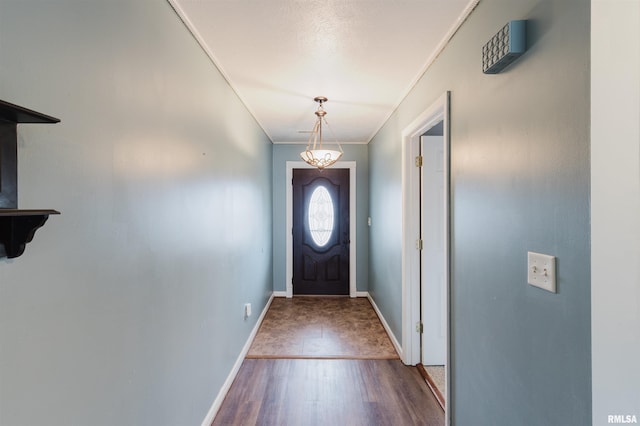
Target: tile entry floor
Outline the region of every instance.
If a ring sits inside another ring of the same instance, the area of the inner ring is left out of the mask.
[[[398,359],[397,353],[373,308],[368,299],[364,298],[332,297],[304,297],[298,296],[291,299],[275,298],[270,307],[248,353],[247,358],[313,358],[372,359]]]

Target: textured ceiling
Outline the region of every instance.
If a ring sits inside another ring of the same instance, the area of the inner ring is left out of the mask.
[[[340,142],[367,143],[373,137],[475,5],[478,0],[168,0],[178,13],[274,143],[305,142],[308,136],[300,132],[311,130],[317,105],[312,99],[316,96],[326,96],[329,100],[325,105],[328,123]]]

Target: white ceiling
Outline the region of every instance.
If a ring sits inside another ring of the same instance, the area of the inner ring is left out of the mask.
[[[341,143],[367,143],[374,136],[479,0],[168,0],[274,143],[306,142],[308,135],[300,132],[312,129],[317,105],[312,99],[316,96],[326,96],[329,100],[325,105],[329,125]]]

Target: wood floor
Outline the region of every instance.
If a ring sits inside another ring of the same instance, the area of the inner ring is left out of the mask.
[[[415,368],[405,366],[398,360],[337,360],[287,359],[246,359],[233,385],[212,425],[289,425],[294,426],[347,425],[351,426],[394,425],[444,425],[444,413]]]
[[[416,368],[406,366],[398,359],[371,359],[373,348],[364,348],[362,360],[350,352],[349,359],[312,358],[307,355],[303,358],[277,358],[270,352],[267,358],[245,359],[212,425],[248,425],[333,426],[415,425],[440,426],[444,424],[444,413],[433,394]],[[328,308],[324,302],[305,307],[305,323],[315,315],[326,318],[330,315],[318,307]],[[261,328],[258,334],[274,332],[268,328]],[[364,339],[375,343],[385,339]],[[336,304],[345,303],[343,299],[334,299]],[[328,345],[334,349],[335,341]],[[335,307],[327,309],[335,313]],[[383,328],[381,332],[388,339]],[[333,336],[341,333],[327,333]],[[344,319],[336,322],[344,324]],[[304,323],[297,323],[302,328]]]

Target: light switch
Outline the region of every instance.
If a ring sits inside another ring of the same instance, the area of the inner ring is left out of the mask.
[[[541,288],[550,292],[556,293],[556,267],[555,269],[556,258],[553,256],[532,252],[528,252],[528,284]]]

